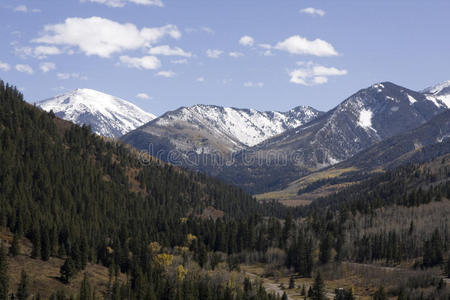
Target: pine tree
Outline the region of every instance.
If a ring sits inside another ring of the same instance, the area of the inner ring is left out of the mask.
[[[93,300],[91,287],[87,276],[85,271],[84,275],[83,280],[80,287],[79,298],[79,300]]]
[[[75,275],[77,270],[76,267],[76,266],[72,258],[70,257],[68,258],[67,258],[62,266],[61,265],[60,272],[62,281],[66,283],[69,283],[71,278]]]
[[[325,264],[329,262],[330,261],[332,245],[331,244],[331,238],[329,234],[325,234],[322,239],[320,245],[320,252],[319,257],[320,263]]]
[[[325,296],[325,292],[324,283],[320,272],[318,272],[315,278],[314,283],[312,289],[312,294],[311,298],[314,300],[322,300],[326,299]]]
[[[29,295],[28,286],[28,280],[26,272],[23,269],[21,273],[21,278],[18,286],[16,295],[18,300],[25,300],[27,299]]]
[[[11,246],[9,250],[9,254],[14,257],[20,254],[19,236],[17,233],[15,234],[14,234]]]
[[[293,276],[291,276],[289,282],[289,289],[294,289],[295,287],[295,280]]]
[[[6,253],[2,243],[0,241],[0,300],[7,300],[8,298],[9,281],[8,270],[8,265]]]

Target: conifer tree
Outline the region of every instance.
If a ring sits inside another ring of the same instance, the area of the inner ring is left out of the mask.
[[[0,300],[7,300],[8,298],[9,281],[8,270],[8,264],[7,259],[6,252],[2,243],[0,241]]]
[[[23,269],[21,273],[21,278],[19,283],[18,286],[16,295],[18,300],[25,300],[27,299],[29,295],[28,286],[28,280],[26,272]]]
[[[320,272],[318,272],[315,278],[314,283],[312,289],[312,294],[311,298],[314,300],[322,300],[326,299],[325,296],[325,289],[323,280]]]

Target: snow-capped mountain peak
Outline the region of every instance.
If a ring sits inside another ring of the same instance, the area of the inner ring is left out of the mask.
[[[156,140],[167,138],[169,143],[176,149],[183,152],[212,153],[219,151],[223,153],[238,151],[257,144],[284,131],[304,124],[316,118],[323,113],[310,107],[300,106],[286,112],[270,111],[263,112],[252,109],[243,109],[200,104],[188,107],[182,107],[174,111],[169,112],[125,136],[124,141],[138,148],[142,145],[148,146],[150,142],[154,144]]]
[[[450,80],[438,84],[430,87],[422,91],[426,95],[427,99],[431,101],[437,105],[444,105],[448,108],[450,108]]]
[[[67,93],[42,101],[36,103],[38,106],[47,111],[52,111],[59,117],[77,124],[83,124],[90,125],[93,131],[98,134],[107,137],[119,137],[156,118],[155,116],[144,111],[135,105],[127,101],[92,89],[79,88]]]

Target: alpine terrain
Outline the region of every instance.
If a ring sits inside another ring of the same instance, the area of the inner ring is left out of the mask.
[[[445,88],[433,88],[425,92],[416,92],[389,82],[383,82],[361,90],[348,98],[336,107],[307,124],[291,129],[264,142],[240,153],[232,165],[226,165],[220,168],[208,166],[208,172],[225,180],[244,187],[251,192],[264,192],[282,187],[286,184],[319,169],[330,166],[350,158],[358,152],[386,139],[406,132],[418,127],[448,108]],[[259,163],[249,166],[248,162],[257,161]],[[437,85],[441,87],[446,85]]]
[[[103,93],[90,89],[76,89],[67,93],[36,103],[36,105],[49,112],[53,111],[55,115],[63,119],[82,125],[82,124],[91,126],[93,132],[105,137],[119,137],[132,130],[154,119],[155,116],[144,111],[135,105],[125,100]]]
[[[306,124],[323,113],[307,106],[298,106],[286,112],[269,111],[262,112],[251,109],[242,109],[209,105],[196,105],[189,107],[182,107],[174,111],[169,112],[124,136],[122,140],[139,149],[148,150],[150,145],[154,147],[152,151],[164,151],[177,150],[184,154],[190,153],[199,154],[212,154],[216,153],[227,154],[254,146],[269,138],[288,130]]]

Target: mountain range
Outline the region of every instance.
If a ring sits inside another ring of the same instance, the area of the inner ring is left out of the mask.
[[[326,113],[307,106],[299,106],[286,112],[268,111],[262,112],[251,109],[242,109],[209,105],[195,105],[168,112],[157,118],[150,114],[146,115],[149,121],[145,122],[142,112],[133,105],[125,105],[126,101],[90,90],[79,89],[37,104],[46,110],[53,110],[56,115],[74,122],[90,124],[95,132],[101,135],[119,137],[123,141],[140,150],[145,150],[163,160],[215,176],[227,182],[243,187],[254,194],[282,188],[301,177],[348,160],[364,150],[389,139],[412,131],[450,108],[450,81],[419,91],[414,91],[390,82],[378,83],[357,92]],[[121,105],[115,105],[110,111],[108,102],[119,103],[126,108],[123,113]]]

